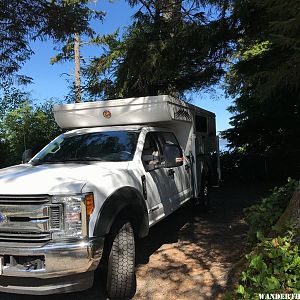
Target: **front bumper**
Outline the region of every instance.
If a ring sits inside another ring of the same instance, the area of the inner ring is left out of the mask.
[[[41,247],[24,248],[10,247],[0,247],[0,291],[16,293],[37,294],[46,294],[62,292],[67,292],[85,289],[91,286],[93,279],[93,271],[97,268],[103,252],[104,238],[95,238],[79,241],[66,241],[49,243]],[[27,258],[27,263],[22,264],[20,262],[26,261]],[[36,263],[28,263],[31,260]]]

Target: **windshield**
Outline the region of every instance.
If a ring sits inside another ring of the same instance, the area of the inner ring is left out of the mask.
[[[86,161],[108,161],[113,162],[124,161],[128,161],[133,159],[139,133],[138,131],[108,131],[106,132],[97,132],[73,135],[68,135],[62,134],[54,140],[33,158],[31,162],[34,164],[48,163],[63,162]]]

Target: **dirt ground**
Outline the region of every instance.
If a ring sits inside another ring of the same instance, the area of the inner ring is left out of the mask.
[[[262,185],[232,185],[213,189],[212,194],[211,208],[207,214],[198,213],[191,205],[186,205],[158,224],[151,228],[149,236],[137,242],[137,289],[134,300],[142,299],[149,300],[184,300],[221,299],[231,280],[230,272],[233,266],[241,257],[245,243],[247,227],[243,219],[242,210],[264,196],[267,189]],[[107,299],[104,292],[101,272],[97,272],[93,288],[83,292],[61,295],[43,296],[19,296],[0,293],[0,300],[29,300],[37,299],[48,300],[52,299],[59,300],[96,300]]]

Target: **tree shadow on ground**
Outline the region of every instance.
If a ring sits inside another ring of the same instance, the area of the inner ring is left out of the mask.
[[[138,275],[139,283],[136,299],[219,299],[226,290],[228,277],[231,267],[242,257],[246,242],[247,226],[243,218],[243,209],[259,200],[265,194],[267,189],[264,185],[254,185],[226,186],[213,190],[212,206],[208,214],[201,214],[189,205],[183,207],[163,221],[152,228],[148,237],[138,243],[137,250]]]

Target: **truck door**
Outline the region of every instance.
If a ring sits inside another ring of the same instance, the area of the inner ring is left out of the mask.
[[[185,157],[183,157],[184,161],[182,166],[171,168],[166,168],[165,170],[170,180],[170,192],[173,206],[178,206],[183,203],[187,200],[192,196],[191,170],[190,161]],[[170,132],[158,132],[158,138],[162,146],[160,147],[163,149],[165,144],[175,144],[180,146],[176,137],[174,133]]]
[[[145,172],[144,173],[147,198],[146,200],[148,208],[149,217],[149,221],[150,225],[156,222],[163,217],[169,214],[172,210],[173,206],[171,196],[171,179],[168,175],[165,168],[163,166],[163,161],[162,150],[157,137],[157,132],[148,132],[146,135],[143,149],[141,158],[142,160]]]

